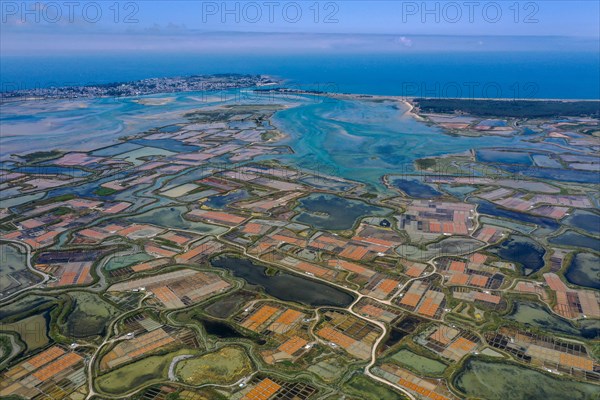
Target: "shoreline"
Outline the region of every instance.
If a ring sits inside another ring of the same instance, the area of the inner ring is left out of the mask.
[[[430,122],[426,115],[452,115],[469,115],[484,118],[514,118],[518,119],[541,118],[553,118],[566,117],[599,119],[600,115],[600,99],[523,99],[501,98],[450,98],[428,97],[416,97],[381,95],[372,95],[360,94],[316,92],[281,88],[281,89],[266,90],[265,93],[276,94],[312,95],[334,99],[361,101],[388,101],[401,103],[408,108],[404,113],[419,121],[425,123]],[[456,108],[449,108],[442,110],[423,110],[420,106],[420,102],[456,103]],[[474,112],[473,106],[486,103],[491,104],[496,103],[501,108],[507,105],[505,110],[497,109],[498,113],[485,112],[480,113]],[[524,105],[540,106],[539,112],[523,111]],[[566,109],[557,112],[556,105],[563,105]],[[513,110],[509,109],[512,105]]]
[[[580,98],[514,98],[502,97],[498,98],[464,97],[436,97],[350,93],[323,92],[289,88],[285,88],[286,78],[265,74],[206,74],[183,76],[169,76],[157,77],[125,82],[114,82],[83,85],[65,86],[0,92],[0,103],[76,99],[89,100],[105,98],[141,98],[158,95],[172,95],[180,93],[207,92],[216,91],[216,89],[194,90],[182,90],[160,91],[123,96],[107,95],[72,94],[68,96],[53,96],[35,95],[33,91],[54,91],[80,89],[102,88],[120,85],[127,85],[140,84],[151,81],[182,80],[186,81],[201,78],[213,78],[224,79],[231,78],[235,80],[244,77],[258,77],[267,82],[252,86],[240,85],[217,90],[252,89],[256,91],[264,90],[264,93],[310,95],[334,98],[365,100],[380,100],[400,101],[408,105],[415,100],[487,101],[496,101],[553,102],[596,102],[600,103],[600,99]],[[282,86],[271,90],[261,88],[278,85]],[[23,96],[6,96],[17,92],[22,92]]]
[[[36,101],[63,100],[88,100],[112,98],[144,98],[148,96],[175,95],[181,93],[193,93],[218,92],[232,90],[259,88],[282,84],[283,80],[270,75],[236,74],[207,74],[183,76],[157,77],[125,82],[115,82],[100,84],[92,84],[17,90],[0,92],[0,104]]]
[[[418,99],[429,100],[444,100],[467,101],[521,101],[544,102],[596,102],[600,103],[600,99],[581,98],[507,98],[493,98],[489,97],[485,98],[467,97],[438,97],[416,96],[390,95],[365,94],[355,93],[343,93],[317,92],[301,90],[290,89],[286,92],[282,91],[281,94],[307,94],[311,95],[335,98],[348,98],[370,100],[384,100],[405,101],[410,102]],[[276,88],[273,92],[277,93]]]

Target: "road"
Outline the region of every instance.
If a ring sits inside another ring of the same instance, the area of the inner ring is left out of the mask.
[[[344,291],[353,293],[356,297],[355,301],[344,309],[356,317],[379,327],[382,331],[382,333],[373,344],[371,354],[371,359],[364,370],[365,375],[379,382],[390,386],[404,394],[412,400],[417,400],[409,391],[402,387],[371,373],[371,369],[375,364],[377,360],[377,350],[379,346],[388,333],[388,329],[384,323],[367,317],[354,311],[353,307],[364,298],[386,305],[393,306],[392,301],[411,283],[417,280],[422,280],[439,273],[435,264],[435,260],[439,258],[448,256],[446,253],[432,258],[425,262],[432,267],[433,271],[425,275],[410,279],[397,289],[393,295],[387,300],[383,300],[360,293],[359,291],[312,275],[307,278],[317,280],[340,289]],[[295,274],[302,275],[291,268],[263,260],[258,257],[248,253],[245,247],[221,238],[236,227],[230,227],[227,231],[214,237],[219,240],[235,247],[239,249],[243,252],[244,256],[262,263],[272,265],[280,269],[286,270]],[[479,216],[475,207],[473,219],[475,223],[471,232],[476,232],[479,227]],[[488,246],[488,243],[476,249],[471,249],[459,254],[451,254],[454,256],[459,256],[473,253],[482,249]]]
[[[20,345],[17,342],[13,334],[5,333],[4,332],[3,336],[8,336],[11,344],[11,350],[10,354],[6,355],[3,362],[0,362],[0,368],[2,368],[16,356],[22,349]]]
[[[87,366],[87,372],[88,394],[84,400],[89,400],[98,394],[94,390],[93,382],[94,372],[94,367],[96,360],[102,349],[105,345],[114,343],[118,341],[131,339],[133,338],[126,335],[111,339],[110,338],[112,333],[117,333],[116,324],[120,318],[115,318],[109,325],[106,331],[106,336],[103,341],[92,355]],[[151,292],[146,294],[144,297],[140,299],[137,308],[128,312],[127,315],[142,308],[144,300],[152,296]]]
[[[378,327],[382,332],[372,345],[370,359],[364,370],[364,374],[374,380],[391,387],[400,392],[412,400],[416,400],[414,395],[403,387],[373,374],[371,370],[377,361],[377,350],[388,333],[388,329],[385,323],[360,314],[354,310],[354,306],[364,299],[368,299],[384,305],[394,306],[393,301],[414,281],[425,279],[439,273],[434,260],[446,256],[446,254],[433,257],[425,262],[432,267],[432,271],[424,275],[407,280],[403,285],[398,287],[389,299],[383,300],[361,293],[356,289],[352,288],[311,275],[308,279],[319,281],[354,295],[356,299],[348,306],[338,308],[346,311],[356,317]],[[111,338],[112,333],[117,334],[116,327],[117,318],[111,322],[105,338],[92,355],[87,366],[88,390],[87,400],[99,394],[94,391],[93,379],[96,361],[103,348],[118,341],[130,339],[127,335]],[[230,227],[227,231],[217,235],[210,235],[205,237],[211,237],[237,248],[242,252],[244,256],[257,262],[274,266],[300,276],[306,276],[286,266],[263,260],[255,255],[249,254],[244,246],[226,240],[222,237],[236,227]],[[49,275],[35,270],[31,264],[31,248],[24,243],[12,240],[5,241],[21,246],[26,249],[27,268],[39,275],[43,275],[43,281],[37,284],[21,290],[2,300],[7,300],[23,292],[43,285],[53,278]],[[92,287],[83,288],[87,290],[97,292],[104,290],[106,286],[106,280],[101,270],[110,257],[108,257],[97,265],[97,271],[100,278]],[[175,366],[180,361],[193,356],[191,355],[184,355],[173,358],[169,368],[169,379],[173,381],[177,379],[175,375]],[[476,231],[479,225],[479,218],[475,210],[475,223],[472,232]],[[470,249],[464,253],[468,254],[486,248],[487,244],[477,249]],[[136,310],[142,307],[143,301],[152,294],[147,293],[140,301]],[[317,318],[315,324],[319,321],[318,307],[316,311]],[[124,253],[130,253],[135,249],[128,249]],[[224,385],[221,387],[228,387],[234,385]],[[319,342],[324,343],[323,341],[316,338]],[[463,254],[452,254],[458,256]]]
[[[361,320],[365,320],[379,327],[382,331],[382,333],[373,346],[371,354],[371,360],[365,368],[365,374],[380,382],[392,387],[404,394],[412,400],[416,400],[412,394],[402,387],[375,375],[370,372],[370,368],[374,365],[376,361],[377,349],[382,340],[387,334],[388,330],[384,323],[366,317],[356,312],[352,309],[358,302],[364,298],[370,299],[380,303],[382,301],[378,299],[361,293],[356,290],[337,284],[315,276],[310,276],[310,279],[314,279],[336,287],[342,290],[351,292],[356,295],[355,301],[346,308],[344,309]],[[275,266],[280,269],[284,269],[298,275],[298,272],[275,263],[267,262],[253,255],[249,254],[243,246],[223,240],[221,237],[230,231],[233,228],[217,236],[217,238],[242,250],[244,255],[261,263],[265,263]],[[424,279],[422,277],[418,279]]]
[[[37,276],[42,276],[43,280],[37,284],[26,287],[0,300],[0,304],[1,304],[23,292],[45,285],[49,281],[54,278],[50,275],[42,272],[35,269],[31,264],[31,247],[27,244],[23,242],[15,240],[9,239],[1,239],[0,242],[8,242],[16,245],[21,248],[24,248],[26,253],[26,264],[28,269]]]

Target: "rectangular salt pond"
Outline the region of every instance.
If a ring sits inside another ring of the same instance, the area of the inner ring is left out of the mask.
[[[561,168],[562,166],[559,162],[553,159],[546,155],[534,155],[532,156],[536,165],[540,167],[555,168]]]
[[[145,162],[141,158],[153,156],[171,156],[177,154],[177,153],[162,149],[158,148],[150,147],[141,147],[141,148],[121,154],[116,157],[132,163],[136,166],[143,164]]]
[[[186,184],[179,186],[175,187],[166,191],[160,193],[164,196],[170,197],[174,198],[183,196],[196,189],[200,187],[199,186],[194,184],[188,183],[190,184]]]
[[[478,161],[483,162],[497,163],[512,164],[516,164],[528,166],[532,165],[532,160],[529,154],[525,152],[515,152],[499,150],[483,149],[476,151],[476,157]]]

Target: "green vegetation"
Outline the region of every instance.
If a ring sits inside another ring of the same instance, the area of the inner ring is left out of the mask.
[[[347,370],[348,360],[341,357],[333,357],[320,361],[316,363],[312,363],[308,366],[307,370],[313,373],[325,382],[330,383],[334,382],[342,376]]]
[[[28,162],[38,162],[46,160],[53,159],[60,157],[64,153],[58,150],[53,150],[49,151],[40,151],[22,155],[19,156],[24,159]]]
[[[550,400],[564,400],[567,393],[569,399],[576,400],[593,399],[598,393],[597,386],[564,379],[511,363],[494,361],[482,358],[469,358],[455,377],[454,382],[456,388],[471,398],[483,398],[491,400],[502,400],[506,399],[517,400],[543,399]]]
[[[436,360],[417,354],[407,349],[402,349],[390,357],[393,361],[403,366],[420,374],[428,376],[440,376],[446,369],[448,366]]]
[[[600,116],[600,102],[596,101],[545,101],[523,100],[514,101],[498,100],[489,100],[441,99],[438,98],[434,99],[415,99],[414,101],[419,108],[421,112],[430,113],[453,113],[458,111],[474,115],[482,116],[528,118],[552,117],[565,116]]]
[[[44,347],[50,343],[50,339],[48,336],[48,324],[49,312],[39,313],[12,323],[0,324],[0,331],[16,332],[22,341],[26,344],[28,352]]]
[[[13,343],[9,334],[0,334],[0,366],[6,362],[7,361],[8,361],[13,351]]]
[[[111,271],[126,267],[131,265],[155,259],[147,253],[136,253],[132,254],[119,255],[117,254],[109,256],[110,258],[103,267],[107,271]]]
[[[78,291],[69,293],[69,296],[72,300],[70,311],[67,315],[66,320],[64,324],[66,332],[62,333],[72,337],[87,337],[103,334],[109,321],[120,313],[117,309],[102,299],[99,295],[87,292]]]
[[[168,397],[167,395],[167,400],[174,400],[183,399],[187,400],[191,399],[196,400],[225,400],[229,399],[222,394],[211,388],[203,388],[201,389],[197,389],[193,391],[189,390],[182,390],[179,394],[175,394],[175,397]]]
[[[245,352],[241,347],[233,346],[229,346],[221,349],[216,352],[203,355],[199,357],[184,360],[177,364],[176,370],[177,376],[181,378],[186,384],[197,385],[208,383],[217,383],[223,385],[232,384],[251,373],[253,369],[251,361]]]
[[[363,400],[403,400],[407,398],[399,393],[379,384],[363,375],[354,375],[343,387],[344,392],[350,395],[350,399]]]
[[[59,207],[53,211],[53,214],[57,215],[64,215],[69,214],[73,212],[70,208],[66,207]]]
[[[424,158],[426,159],[419,159],[415,161],[415,163],[418,169],[423,170],[431,168],[435,166],[436,164],[436,160],[434,159],[430,159]]]
[[[194,351],[188,350],[179,350],[179,351],[161,355],[147,357],[116,369],[106,374],[99,376],[96,381],[97,386],[103,391],[109,394],[117,394],[121,395],[143,386],[162,381],[168,379],[168,375],[169,367],[173,358],[181,355],[194,354]]]
[[[273,130],[269,131],[261,133],[261,139],[264,141],[269,141],[278,139],[284,136],[281,132]]]
[[[0,318],[4,321],[13,321],[27,317],[52,306],[52,305],[57,299],[53,297],[33,295],[32,294],[22,297],[7,305],[2,306],[0,309]]]
[[[104,187],[100,187],[95,190],[94,191],[95,194],[101,196],[109,196],[114,194],[118,192],[114,189]]]

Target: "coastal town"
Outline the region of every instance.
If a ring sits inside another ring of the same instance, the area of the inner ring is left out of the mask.
[[[34,88],[22,87],[17,83],[5,83],[0,94],[0,103],[12,101],[93,98],[105,97],[112,98],[140,96],[163,93],[222,91],[240,88],[259,87],[277,84],[278,80],[270,77],[253,75],[221,74],[217,75],[206,75],[160,78],[153,78],[136,81],[113,83],[81,85],[75,84],[67,86],[51,87],[38,87]]]

